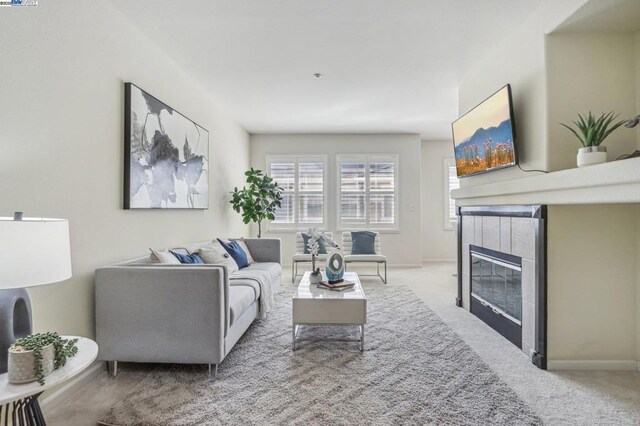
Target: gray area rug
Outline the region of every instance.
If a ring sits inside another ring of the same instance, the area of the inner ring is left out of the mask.
[[[378,286],[365,288],[368,299],[368,324],[366,328],[365,353],[360,353],[357,343],[337,342],[302,342],[294,353],[291,349],[291,288],[286,288],[276,298],[279,307],[267,318],[254,323],[221,365],[216,380],[210,379],[204,366],[161,366],[154,370],[122,400],[101,417],[100,424],[121,426],[144,425],[223,425],[314,424],[347,425],[355,424],[522,425],[539,425],[543,422],[460,338],[409,289],[397,286]],[[343,328],[310,328],[303,331],[308,335],[356,335],[356,331]]]

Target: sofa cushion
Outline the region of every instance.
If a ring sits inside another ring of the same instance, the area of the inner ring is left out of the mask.
[[[198,253],[203,260],[207,264],[213,264],[222,265],[227,267],[229,273],[234,273],[232,272],[238,271],[238,266],[231,256],[225,250],[217,241],[213,241],[209,246],[198,249]]]
[[[235,261],[239,268],[244,268],[249,266],[248,258],[245,252],[237,241],[226,242],[218,238],[218,241],[227,252]]]
[[[260,295],[260,287],[259,283],[252,279],[245,279],[242,275],[237,273],[232,273],[234,274],[230,274],[230,279],[229,283],[230,287],[233,286],[243,286],[252,288],[254,291],[256,300]]]
[[[230,240],[237,242],[244,252],[247,258],[248,263],[251,264],[255,262],[247,245],[243,237],[239,237],[241,238]]]
[[[150,248],[151,253],[150,256],[151,263],[175,264],[180,264],[180,262],[170,251],[166,249],[162,250],[155,250]]]
[[[242,270],[250,271],[254,270],[261,271],[265,272],[267,275],[269,280],[273,283],[273,281],[280,279],[282,269],[280,263],[270,262],[255,262]]]
[[[229,287],[229,296],[230,318],[230,325],[233,325],[236,320],[241,317],[244,312],[257,300],[256,294],[253,288],[249,286],[239,285],[234,285]]]
[[[170,249],[170,253],[174,255],[180,262],[180,263],[187,264],[203,264],[204,262],[200,257],[199,255],[195,253],[189,254],[184,254],[178,253]]]

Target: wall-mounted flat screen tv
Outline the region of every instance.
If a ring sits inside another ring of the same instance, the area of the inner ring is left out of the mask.
[[[508,84],[452,123],[455,158],[458,177],[464,177],[517,165],[515,138],[515,130],[513,120],[513,109],[510,84]]]

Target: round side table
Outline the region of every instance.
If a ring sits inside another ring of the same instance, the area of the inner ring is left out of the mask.
[[[0,425],[33,425],[38,426],[47,425],[39,404],[38,397],[46,390],[70,379],[79,374],[94,362],[97,356],[99,346],[92,340],[84,337],[68,336],[61,336],[65,339],[78,339],[77,343],[78,351],[75,356],[67,360],[66,365],[54,371],[45,377],[45,384],[41,386],[38,382],[23,384],[12,384],[8,382],[8,373],[0,374]]]

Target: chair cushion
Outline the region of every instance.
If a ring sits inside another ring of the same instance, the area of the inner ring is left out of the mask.
[[[381,262],[386,261],[386,256],[382,255],[372,254],[374,255],[345,255],[344,258],[345,262]]]
[[[218,238],[218,241],[227,252],[235,261],[239,268],[243,268],[249,266],[249,263],[245,252],[237,241],[226,242]]]
[[[351,231],[352,241],[352,248],[351,255],[375,255],[375,243],[376,233],[369,231]]]
[[[252,286],[248,285],[230,285],[229,290],[230,323],[232,326],[236,320],[241,317],[244,312],[257,300],[256,292]]]
[[[292,261],[299,262],[311,262],[312,258],[311,254],[305,254],[299,253],[292,256]],[[326,260],[327,256],[326,254],[321,254],[317,256],[316,255],[316,260],[322,261]]]
[[[327,251],[325,243],[324,237],[320,236],[319,238],[318,236],[318,245],[319,247],[318,254],[327,254]],[[310,235],[306,233],[302,233],[303,242],[304,246],[304,254],[310,254],[309,248],[308,245],[309,240],[311,237]]]

